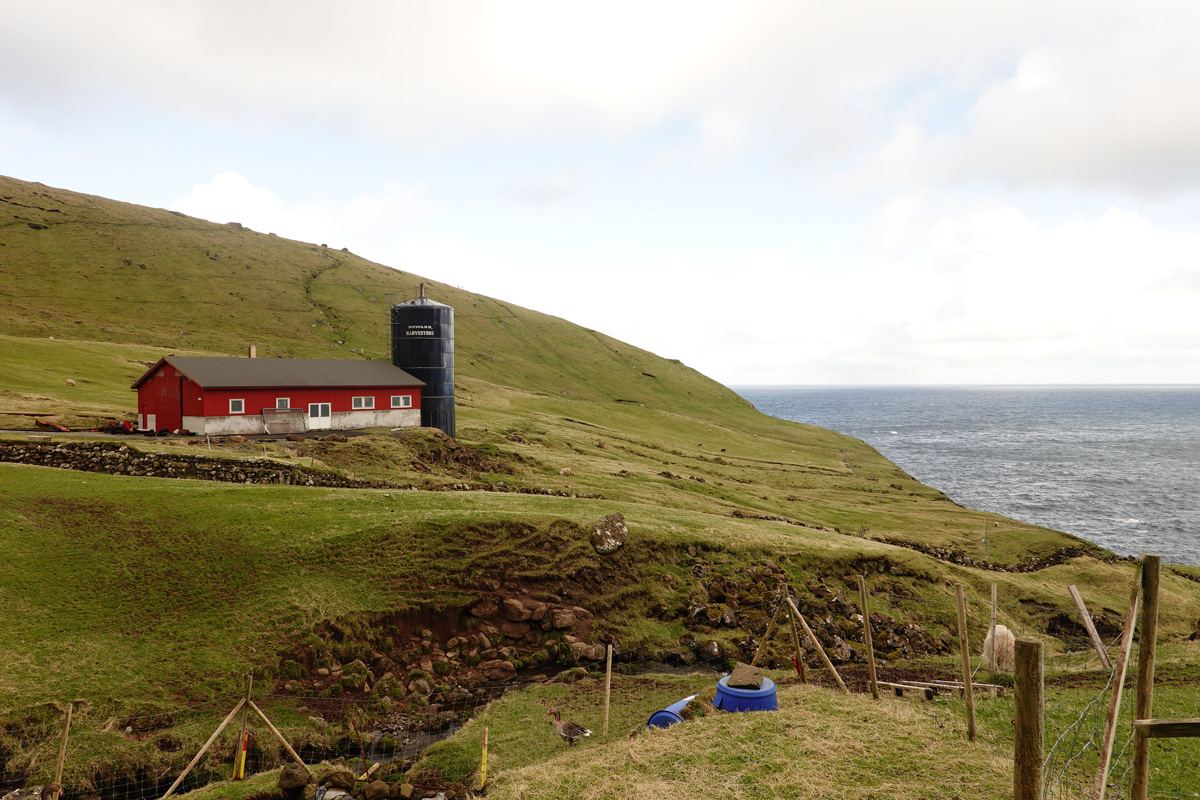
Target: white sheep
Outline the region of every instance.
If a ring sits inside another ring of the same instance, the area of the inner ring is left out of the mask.
[[[995,637],[996,669],[1002,672],[1012,672],[1014,668],[1014,660],[1015,638],[1012,632],[1004,625],[997,624],[995,630]],[[993,646],[993,637],[990,632],[983,643],[982,660],[985,665],[990,664]]]
[[[569,468],[563,468],[559,471],[561,476],[571,476],[573,471]]]

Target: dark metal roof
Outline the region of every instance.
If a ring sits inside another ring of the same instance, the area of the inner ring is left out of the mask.
[[[437,302],[425,297],[421,297],[410,300],[397,303],[392,308],[403,306],[413,306],[430,307],[451,308],[450,306]]]
[[[166,356],[132,386],[136,389],[165,362],[170,364],[196,383],[205,388],[332,387],[420,387],[426,384],[388,362],[370,360],[201,357]]]

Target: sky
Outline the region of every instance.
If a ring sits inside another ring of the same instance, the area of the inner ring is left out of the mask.
[[[1086,0],[877,0],[757,2],[499,2],[118,0],[0,1],[0,174],[346,249],[383,264],[563,318],[687,364],[728,385],[1200,383],[1200,2]]]

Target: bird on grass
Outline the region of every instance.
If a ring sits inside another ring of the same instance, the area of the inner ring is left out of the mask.
[[[580,724],[572,721],[565,721],[561,720],[561,714],[559,708],[553,708],[546,712],[547,717],[553,715],[553,720],[550,721],[553,726],[560,737],[567,742],[569,748],[576,741],[591,735],[592,731]]]

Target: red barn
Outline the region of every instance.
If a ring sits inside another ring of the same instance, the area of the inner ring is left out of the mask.
[[[180,430],[213,435],[299,432],[317,429],[345,430],[378,427],[420,426],[421,381],[387,362],[334,359],[294,359],[210,357],[183,357],[171,355],[160,360],[131,386],[138,392],[139,427],[145,430]]]

